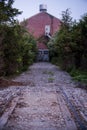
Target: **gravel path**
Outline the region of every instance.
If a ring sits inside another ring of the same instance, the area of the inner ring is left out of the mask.
[[[22,86],[10,86],[9,88],[2,90],[0,90],[0,111],[1,109],[0,118],[0,130],[87,130],[87,95],[86,90],[79,88],[76,87],[76,83],[73,82],[70,76],[66,72],[62,71],[57,67],[49,63],[36,63],[29,67],[29,70],[23,73],[19,76],[14,79],[13,80],[13,81],[22,82],[26,85]]]

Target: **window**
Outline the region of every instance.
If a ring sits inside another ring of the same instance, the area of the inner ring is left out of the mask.
[[[45,25],[45,35],[50,33],[50,25]]]

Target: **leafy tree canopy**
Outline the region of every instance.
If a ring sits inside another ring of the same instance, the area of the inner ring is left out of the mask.
[[[21,12],[17,9],[12,7],[12,6],[14,2],[14,0],[0,0],[0,24],[7,23],[7,22],[14,23],[15,20],[14,17],[22,13],[23,12]]]
[[[71,13],[70,9],[66,9],[66,11],[62,11],[62,15],[61,13],[62,17],[62,19],[61,19],[64,27],[65,27],[69,28],[72,24],[72,20]]]
[[[52,59],[56,58],[54,57],[58,58],[54,61],[59,62],[60,58],[62,62],[61,65],[63,65],[65,68],[66,69],[69,67],[76,66],[74,67],[79,68],[83,66],[84,66],[87,61],[86,59],[87,55],[87,13],[82,16],[82,18],[78,21],[80,22],[72,21],[71,13],[69,9],[66,9],[66,11],[63,11],[62,14],[62,23],[63,23],[60,29],[53,37],[48,44],[50,51],[51,60]],[[83,61],[84,63],[84,64],[82,63]]]

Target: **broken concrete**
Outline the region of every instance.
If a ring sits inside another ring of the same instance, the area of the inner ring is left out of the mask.
[[[0,116],[0,130],[82,130],[86,130],[87,126],[87,97],[86,91],[80,88],[75,88],[76,84],[75,83],[70,76],[66,72],[62,71],[57,67],[49,63],[35,63],[35,64],[31,66],[27,72],[25,72],[19,76],[12,80],[15,82],[25,83],[24,86],[10,86],[6,89],[0,90],[0,110],[4,109]],[[4,107],[5,103],[3,102],[8,102],[7,98],[12,97],[11,100],[7,106],[8,107]],[[77,118],[76,119],[75,113],[77,114]],[[72,108],[69,108],[71,104]]]

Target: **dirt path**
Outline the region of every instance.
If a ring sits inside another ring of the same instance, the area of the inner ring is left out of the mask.
[[[28,71],[22,74],[13,80],[14,81],[19,82],[23,82],[24,86],[10,86],[9,88],[2,90],[0,90],[0,130],[87,130],[87,95],[86,90],[80,89],[82,88],[77,88],[75,83],[73,82],[71,78],[66,72],[62,71],[57,67],[49,63],[36,63],[30,67]]]

